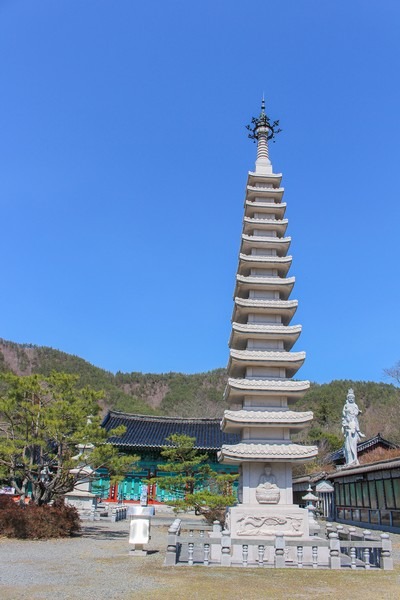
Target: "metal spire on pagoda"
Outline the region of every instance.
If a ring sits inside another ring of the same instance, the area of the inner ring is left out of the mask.
[[[259,118],[253,118],[251,124],[246,127],[250,132],[248,137],[257,142],[257,155],[255,172],[262,174],[272,174],[272,166],[269,155],[268,141],[273,139],[277,133],[281,131],[279,128],[279,121],[271,122],[265,111],[265,101],[263,96]]]

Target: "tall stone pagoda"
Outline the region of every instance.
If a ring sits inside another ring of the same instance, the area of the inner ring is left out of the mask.
[[[271,123],[265,112],[265,104],[263,99],[260,117],[252,119],[251,136],[257,143],[257,157],[254,171],[248,174],[243,225],[234,300],[228,369],[229,378],[225,394],[230,403],[230,410],[225,411],[222,422],[222,431],[240,433],[240,443],[232,445],[223,445],[219,457],[220,463],[240,464],[239,504],[229,510],[228,525],[232,538],[275,536],[277,533],[295,537],[309,535],[307,511],[293,504],[292,491],[292,465],[314,458],[318,448],[292,443],[290,434],[306,426],[313,418],[312,412],[294,412],[291,405],[309,389],[309,382],[292,379],[305,360],[305,352],[291,350],[301,332],[301,326],[290,324],[299,302],[289,298],[296,278],[287,276],[293,258],[287,254],[292,239],[285,235],[288,222],[284,217],[286,204],[282,201],[284,190],[281,186],[282,175],[274,173],[269,157],[268,142],[277,132],[278,122]]]

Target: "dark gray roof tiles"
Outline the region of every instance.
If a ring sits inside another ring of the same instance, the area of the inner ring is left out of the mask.
[[[220,450],[223,444],[237,444],[241,437],[237,434],[231,434],[223,433],[220,428],[220,419],[202,418],[203,419],[152,416],[132,414],[114,411],[109,411],[103,421],[102,426],[108,431],[122,425],[126,427],[126,433],[120,437],[111,436],[107,441],[120,447],[160,448],[168,444],[166,438],[172,434],[183,434],[196,438],[195,447],[199,449],[212,450]]]

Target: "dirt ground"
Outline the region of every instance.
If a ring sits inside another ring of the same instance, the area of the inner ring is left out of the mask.
[[[128,522],[86,524],[80,537],[62,540],[36,541],[24,541],[0,539],[0,600],[146,600],[150,599],[171,600],[191,599],[208,600],[251,600],[312,599],[321,598],[348,600],[400,600],[400,560],[395,561],[395,571],[345,571],[247,568],[193,567],[163,567],[165,553],[166,527],[165,519],[155,519],[148,555],[140,558],[129,556],[128,533]],[[393,536],[395,556],[400,557],[400,536]]]

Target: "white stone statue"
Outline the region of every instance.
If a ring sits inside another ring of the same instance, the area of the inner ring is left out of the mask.
[[[256,498],[259,504],[278,504],[280,497],[280,491],[276,483],[276,479],[272,472],[271,466],[268,463],[264,465],[264,470],[260,477],[258,485],[256,489]]]
[[[344,451],[346,466],[354,465],[358,465],[359,463],[357,456],[357,445],[361,438],[365,437],[365,435],[361,433],[359,426],[358,416],[361,412],[356,404],[353,389],[349,388],[348,392],[346,402],[343,408],[342,417],[342,432],[345,436]]]

